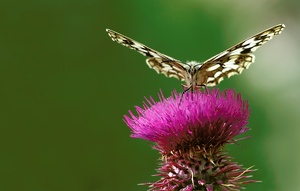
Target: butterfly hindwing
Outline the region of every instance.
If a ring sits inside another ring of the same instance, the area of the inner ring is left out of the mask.
[[[186,80],[185,79],[186,71],[182,65],[177,61],[170,60],[168,59],[166,60],[160,57],[151,57],[153,58],[148,58],[146,61],[149,67],[154,69],[158,73],[163,73],[165,76],[170,77],[174,77],[182,81]]]

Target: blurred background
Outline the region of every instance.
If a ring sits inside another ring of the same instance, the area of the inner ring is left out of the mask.
[[[105,31],[106,27],[115,30],[170,56],[183,61],[190,60],[203,61],[233,45],[263,30],[283,22],[287,26],[283,33],[256,51],[256,62],[241,75],[223,81],[217,88],[224,89],[233,88],[248,100],[252,111],[249,123],[251,130],[243,135],[252,137],[227,148],[234,160],[245,167],[255,166],[257,170],[252,178],[263,182],[246,185],[247,190],[279,191],[284,190],[299,190],[300,184],[299,150],[300,76],[299,50],[300,46],[300,2],[292,0],[262,0],[246,1],[232,0],[222,1],[200,0],[143,0],[116,1],[94,0],[32,0],[28,1],[16,0],[1,0],[0,7],[0,190],[7,191],[21,190],[26,191],[142,191],[148,187],[136,185],[140,183],[157,181],[159,177],[150,176],[156,173],[159,155],[147,141],[130,138],[130,131],[123,121],[123,116],[136,105],[142,105],[145,96],[156,96],[161,88],[167,97],[173,89],[182,90],[180,81],[157,74],[146,65],[145,57],[112,41]]]

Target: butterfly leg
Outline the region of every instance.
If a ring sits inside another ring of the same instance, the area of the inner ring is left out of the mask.
[[[181,103],[184,93],[190,90],[194,91],[192,90],[192,86],[188,86],[184,84],[182,84],[182,86],[184,90],[181,95],[180,102]]]
[[[202,84],[201,85],[197,85],[196,88],[196,90],[197,88],[200,92],[202,88],[205,88],[204,92],[205,90],[208,94],[209,89],[206,85]]]

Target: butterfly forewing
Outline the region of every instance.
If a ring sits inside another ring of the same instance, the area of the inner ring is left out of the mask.
[[[282,23],[259,33],[247,39],[228,49],[205,61],[198,71],[198,75],[200,76],[198,84],[202,84],[208,86],[214,86],[221,82],[225,77],[229,78],[233,75],[240,74],[243,70],[248,68],[254,61],[254,56],[252,53],[258,49],[261,45],[272,39],[273,36],[281,33],[285,26]]]
[[[186,73],[185,69],[180,61],[163,54],[145,45],[127,37],[126,36],[116,32],[109,29],[105,30],[107,31],[112,40],[117,42],[127,47],[135,50],[143,55],[149,57],[146,61],[149,67],[153,69],[159,73],[165,74],[168,77],[174,77],[180,80],[184,80],[184,75],[185,77]]]

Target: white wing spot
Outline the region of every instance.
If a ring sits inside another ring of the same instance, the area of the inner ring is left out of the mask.
[[[241,67],[237,69],[238,73],[241,74],[243,70],[243,68]]]
[[[231,69],[235,69],[235,70],[239,68],[241,66],[234,64],[228,64],[228,66],[226,62],[226,65],[225,65],[223,70],[221,71],[225,72],[223,71],[227,71]]]
[[[208,68],[206,71],[211,72],[209,71],[213,71],[219,68],[220,67],[222,67],[218,64],[217,64],[215,65],[214,65]]]
[[[218,78],[222,73],[223,72],[219,71],[215,73],[214,76],[216,78]]]
[[[247,40],[241,45],[244,46],[250,44],[253,42],[254,38],[251,38]]]
[[[236,55],[241,53],[244,49],[244,47],[243,47],[236,49],[230,52],[230,55]]]
[[[233,72],[235,71],[228,73],[227,76],[228,78],[232,76],[237,74],[237,72]]]
[[[251,48],[251,52],[252,52],[256,51],[259,47],[260,46],[255,46]]]
[[[219,84],[224,78],[224,77],[220,77],[217,81]]]
[[[251,64],[251,62],[245,62],[244,65],[244,66],[247,70]]]
[[[216,79],[213,77],[208,77],[207,80],[207,82],[212,82]]]
[[[172,67],[170,65],[163,63],[162,64],[162,70],[166,71],[171,70],[172,70]]]
[[[244,49],[251,49],[251,47],[257,47],[257,48],[259,47],[255,45],[258,44],[259,41],[254,41],[246,46],[244,46]]]
[[[226,69],[225,67],[222,71],[223,73],[227,73],[225,72],[229,71],[233,69],[228,67]]]

